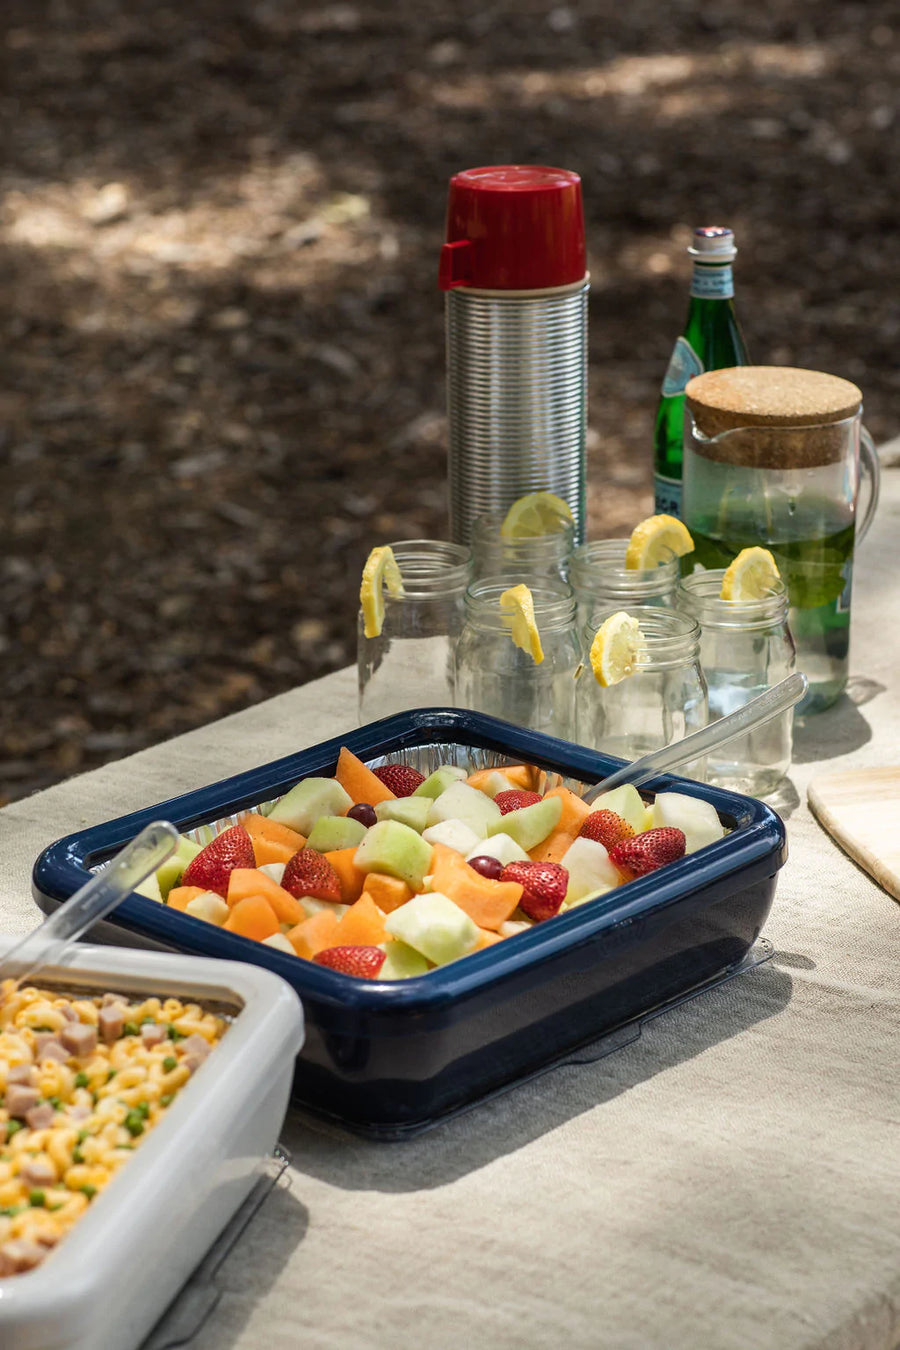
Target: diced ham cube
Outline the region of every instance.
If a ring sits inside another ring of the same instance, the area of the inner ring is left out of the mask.
[[[84,1058],[94,1053],[97,1043],[97,1033],[95,1028],[79,1021],[68,1025],[60,1034],[60,1041],[67,1051],[76,1058]]]
[[[161,1043],[165,1038],[167,1034],[167,1029],[165,1025],[158,1023],[144,1023],[141,1028],[141,1037],[144,1047],[151,1048]]]
[[[26,1113],[40,1102],[40,1094],[37,1088],[21,1084],[8,1084],[5,1096],[5,1104],[10,1117],[24,1119]]]
[[[35,1038],[36,1046],[36,1057],[39,1063],[49,1060],[64,1062],[68,1059],[68,1053],[63,1047],[55,1033],[38,1033]]]
[[[29,1159],[21,1166],[19,1175],[26,1185],[39,1189],[54,1185],[57,1179],[56,1169],[49,1158],[40,1155]]]
[[[0,1278],[32,1269],[43,1260],[47,1252],[47,1248],[28,1239],[11,1239],[0,1246]]]
[[[70,1022],[75,1022],[79,1021],[79,1015],[77,1011],[72,1005],[71,1003],[64,1003],[60,1010],[65,1019]]]
[[[101,1036],[105,1043],[110,1044],[114,1042],[121,1036],[125,1021],[125,1010],[121,1003],[117,1003],[101,1008],[98,1018],[99,1030]]]
[[[181,1048],[184,1053],[180,1062],[185,1065],[192,1075],[201,1066],[209,1054],[211,1047],[204,1037],[196,1033],[187,1037],[181,1044]]]
[[[49,1128],[55,1119],[56,1109],[50,1102],[44,1101],[34,1106],[25,1113],[25,1119],[27,1124],[31,1129],[40,1130]]]
[[[76,1104],[69,1107],[67,1113],[70,1120],[74,1122],[79,1122],[87,1119],[93,1112],[93,1108],[85,1104]]]
[[[7,1074],[7,1084],[20,1084],[28,1086],[33,1085],[36,1079],[36,1074],[33,1065],[29,1064],[24,1064],[10,1067]]]

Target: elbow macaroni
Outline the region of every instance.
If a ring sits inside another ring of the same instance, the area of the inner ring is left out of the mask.
[[[199,1034],[212,1048],[226,1031],[227,1022],[196,1004],[154,997],[129,1005],[122,996],[124,1024],[121,1034],[107,1046],[101,1038],[83,1059],[71,1054],[65,1062],[38,1056],[38,1034],[48,1032],[61,1036],[76,1020],[97,1030],[103,998],[72,998],[25,986],[0,1001],[0,1277],[33,1267],[52,1249],[126,1161],[148,1131],[158,1123],[172,1099],[192,1074],[178,1046],[185,1037]],[[27,1085],[38,1092],[38,1107],[49,1101],[54,1108],[53,1122],[34,1128],[11,1115],[7,1103],[11,1088],[9,1074],[25,1065],[32,1069]],[[157,1045],[146,1045],[139,1030],[144,1023],[163,1024],[167,1033]],[[28,1174],[48,1178],[39,1185]],[[23,1242],[29,1255],[22,1258]]]

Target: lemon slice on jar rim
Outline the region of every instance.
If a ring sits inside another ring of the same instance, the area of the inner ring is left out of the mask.
[[[561,532],[568,525],[574,525],[574,518],[568,503],[555,494],[540,490],[517,499],[510,507],[501,525],[500,533],[502,538],[510,539],[531,538]]]
[[[372,548],[364,566],[360,590],[360,601],[364,622],[364,634],[366,638],[373,638],[381,635],[384,619],[384,587],[393,598],[403,597],[404,589],[399,568],[390,545]]]
[[[684,523],[671,515],[662,514],[649,517],[639,523],[631,534],[626,551],[625,560],[625,570],[647,570],[667,561],[671,554],[680,557],[694,550],[694,541]]]
[[[764,599],[773,593],[776,584],[781,578],[776,562],[771,552],[763,547],[753,546],[742,550],[734,559],[723,575],[720,599],[738,602],[749,602]]]
[[[639,626],[638,620],[623,610],[610,615],[597,630],[590,651],[590,664],[595,678],[602,687],[609,687],[633,675],[647,654],[646,638]]]
[[[511,609],[514,613],[508,618],[504,615],[504,622],[509,624],[512,640],[516,646],[530,655],[536,664],[540,664],[544,658],[540,635],[535,620],[533,598],[530,590],[525,584],[519,584],[502,592],[500,599],[501,609]]]

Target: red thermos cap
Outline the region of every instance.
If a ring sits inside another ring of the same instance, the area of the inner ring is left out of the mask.
[[[586,274],[586,249],[580,177],[574,172],[543,166],[504,165],[475,168],[458,173],[450,179],[446,237],[440,256],[439,287],[444,290],[465,286],[482,289],[530,290],[564,286],[582,281]]]

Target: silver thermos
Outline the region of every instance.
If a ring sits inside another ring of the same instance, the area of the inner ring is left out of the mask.
[[[576,542],[584,538],[586,482],[587,357],[588,279],[580,176],[547,166],[487,166],[457,173],[450,181],[446,239],[440,258],[439,285],[445,292],[447,399],[449,428],[448,467],[451,539],[468,544],[472,522],[482,513],[503,511],[524,494],[545,489],[567,500],[576,522]]]

